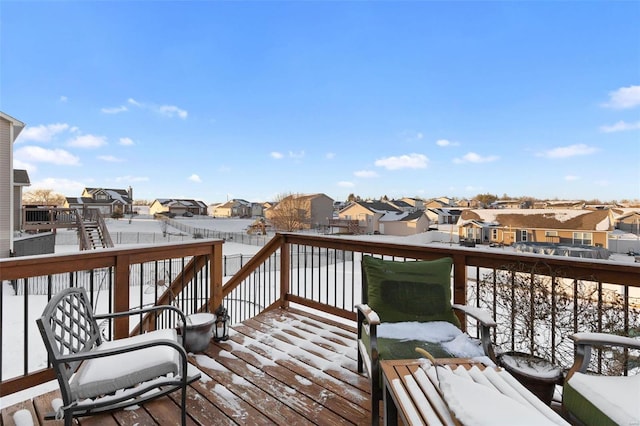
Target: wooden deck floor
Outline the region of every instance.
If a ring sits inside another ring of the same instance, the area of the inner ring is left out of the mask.
[[[200,369],[205,377],[190,387],[187,398],[188,423],[194,425],[306,425],[371,424],[369,382],[366,377],[358,374],[356,368],[356,337],[354,328],[296,310],[267,312],[233,327],[230,341],[210,344],[206,352],[192,356],[190,361]],[[174,425],[179,423],[179,391],[158,399],[132,410],[122,410],[108,415],[80,418],[80,425]],[[57,391],[2,409],[2,425],[14,425],[14,412],[23,409],[31,411],[35,424],[58,425],[62,421],[42,421],[43,415],[51,410],[51,401],[60,396]]]

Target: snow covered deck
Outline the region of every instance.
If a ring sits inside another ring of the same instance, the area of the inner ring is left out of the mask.
[[[244,424],[248,425],[353,424],[371,424],[369,380],[356,372],[356,336],[354,327],[293,309],[277,310],[264,313],[233,326],[228,341],[217,343],[212,341],[205,353],[190,356],[191,363],[201,370],[203,378],[190,387],[187,399],[188,423],[195,425]],[[117,425],[179,424],[179,391],[169,396],[160,398],[133,410],[121,410],[108,415],[80,418],[80,425]],[[35,425],[63,424],[61,422],[43,421],[44,413],[51,411],[51,401],[59,397],[59,391],[54,391],[3,409],[1,422],[2,426],[18,424],[31,417]]]

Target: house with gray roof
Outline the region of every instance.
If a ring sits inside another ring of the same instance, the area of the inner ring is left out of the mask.
[[[128,190],[122,189],[100,188],[85,188],[80,197],[66,197],[64,207],[78,209],[82,211],[89,208],[98,209],[103,216],[109,216],[115,213],[129,214],[133,213],[133,200],[132,189],[130,186]]]

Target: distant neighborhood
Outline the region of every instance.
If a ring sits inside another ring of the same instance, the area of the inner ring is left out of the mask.
[[[0,112],[0,257],[7,257],[11,253],[14,236],[25,230],[28,219],[24,209],[61,208],[79,212],[84,216],[87,211],[98,211],[102,217],[118,218],[141,214],[146,214],[159,218],[206,216],[217,218],[250,218],[256,221],[246,232],[315,230],[327,234],[409,236],[427,232],[446,232],[451,240],[466,246],[485,245],[511,245],[525,243],[544,245],[566,245],[598,248],[634,254],[640,251],[640,206],[613,204],[589,204],[585,201],[576,200],[486,199],[457,199],[446,197],[430,199],[409,198],[369,200],[350,195],[348,200],[335,200],[323,193],[305,194],[288,194],[277,200],[253,201],[234,199],[219,203],[207,204],[201,200],[178,198],[158,198],[142,203],[136,202],[133,187],[115,188],[87,187],[79,195],[65,196],[63,205],[29,204],[23,206],[22,198],[30,185],[27,170],[11,169],[12,144],[24,127],[23,123]],[[633,238],[621,239],[622,234]]]

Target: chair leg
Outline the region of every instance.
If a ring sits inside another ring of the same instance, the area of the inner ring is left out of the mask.
[[[380,400],[378,397],[378,393],[380,393],[375,390],[377,385],[372,382],[371,395],[371,426],[379,426],[380,410],[379,411],[380,404]]]
[[[182,426],[186,426],[186,403],[187,387],[189,387],[185,384],[182,388],[181,405],[181,422]]]

